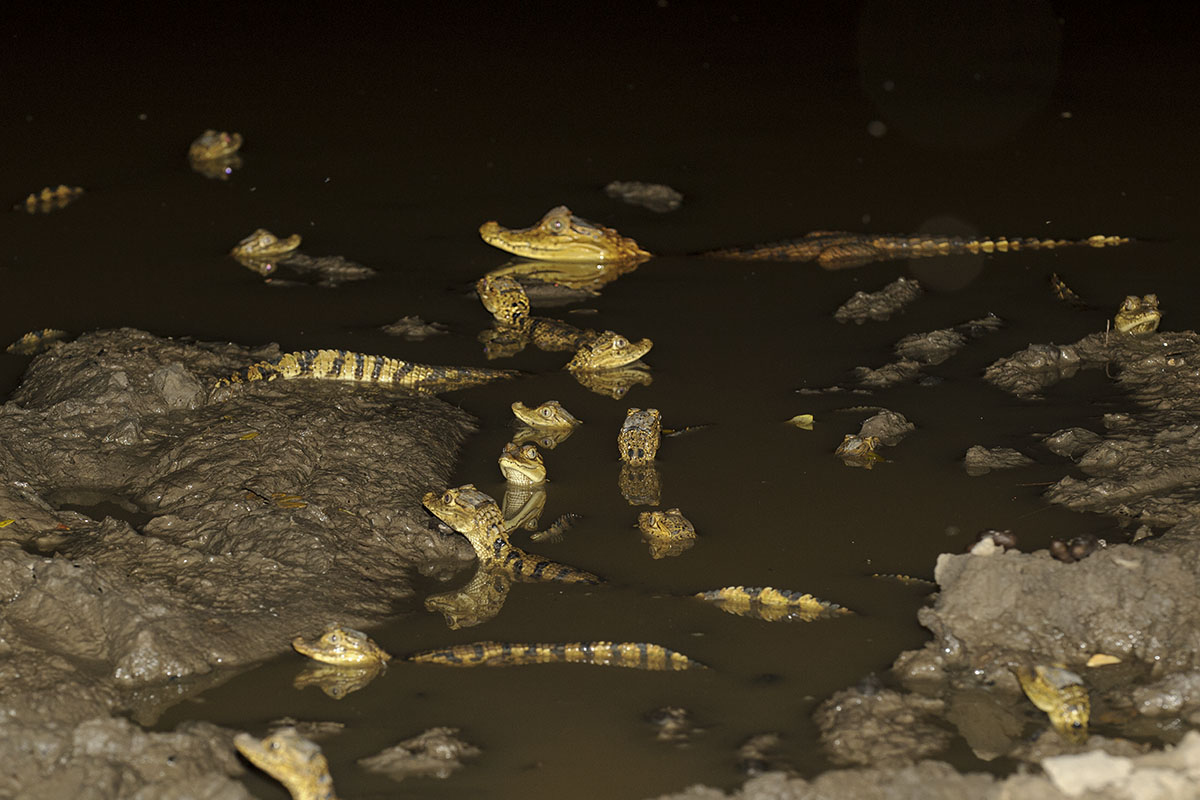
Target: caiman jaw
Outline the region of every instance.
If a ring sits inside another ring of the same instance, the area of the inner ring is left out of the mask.
[[[521,257],[539,260],[608,262],[647,258],[650,254],[638,246],[635,240],[622,236],[613,229],[594,224],[572,214],[566,206],[559,206],[550,210],[536,225],[523,229],[507,228],[494,221],[485,222],[478,231],[486,243]]]

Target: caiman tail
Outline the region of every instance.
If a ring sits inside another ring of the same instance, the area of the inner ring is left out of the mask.
[[[549,663],[580,663],[659,671],[674,671],[706,668],[702,664],[680,653],[656,644],[641,642],[606,642],[544,643],[526,644],[488,641],[454,646],[421,652],[409,657],[408,661],[453,666],[510,666]]]
[[[706,252],[701,256],[724,259],[816,262],[824,269],[831,270],[855,267],[879,261],[948,255],[1001,253],[1025,250],[1043,250],[1074,246],[1107,247],[1128,243],[1130,239],[1126,237],[1097,235],[1081,240],[1022,238],[972,238],[936,235],[869,235],[846,232],[811,232],[803,238],[740,248],[729,248]]]
[[[256,363],[227,378],[217,381],[215,388],[256,381],[304,378],[383,384],[419,391],[436,392],[468,387],[515,376],[513,371],[466,367],[429,366],[376,355],[369,355],[343,350],[322,349],[288,353],[275,360]]]

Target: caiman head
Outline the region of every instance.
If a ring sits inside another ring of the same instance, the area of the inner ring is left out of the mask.
[[[485,528],[490,524],[503,524],[503,517],[498,505],[493,498],[476,489],[473,484],[467,484],[459,487],[447,489],[440,493],[430,492],[423,497],[423,505],[432,513],[456,531],[466,533]]]
[[[300,736],[295,727],[285,727],[261,740],[247,733],[239,733],[234,738],[235,747],[250,762],[280,782],[296,797],[324,800],[336,798],[326,759],[317,744]]]
[[[1114,318],[1114,326],[1117,331],[1136,335],[1150,333],[1157,330],[1162,314],[1159,308],[1157,296],[1153,294],[1148,294],[1141,298],[1132,295],[1126,297]]]
[[[505,447],[498,461],[501,472],[508,483],[517,486],[532,486],[544,483],[546,479],[546,468],[542,457],[536,445],[532,444],[518,445],[510,441]]]
[[[522,422],[534,428],[564,428],[569,429],[580,424],[580,420],[575,417],[556,400],[549,400],[534,408],[530,408],[520,401],[512,403],[511,408],[515,416]]]
[[[581,346],[571,361],[566,365],[566,369],[572,371],[588,371],[616,369],[633,363],[649,352],[653,343],[647,338],[634,342],[612,331],[604,331],[592,342]]]
[[[318,639],[309,641],[297,636],[292,642],[295,651],[320,662],[338,665],[359,667],[386,664],[392,656],[382,649],[363,632],[337,625],[330,625]]]
[[[647,259],[651,255],[630,238],[621,236],[616,230],[592,223],[574,215],[565,205],[552,208],[535,226],[522,229],[505,228],[495,221],[486,222],[479,228],[482,239],[493,246],[518,256],[535,260],[609,262]]]

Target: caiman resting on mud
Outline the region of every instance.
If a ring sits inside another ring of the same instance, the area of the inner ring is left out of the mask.
[[[374,355],[368,355],[342,350],[309,350],[288,353],[272,361],[258,362],[231,376],[217,381],[214,390],[235,384],[282,379],[307,378],[381,384],[417,391],[437,392],[469,387],[517,375],[515,371],[465,367],[431,366]]]
[[[795,240],[702,252],[699,256],[725,259],[815,262],[824,269],[850,268],[885,260],[918,258],[943,255],[980,254],[1077,246],[1103,247],[1129,243],[1126,237],[1099,235],[1080,240],[1023,238],[968,238],[938,235],[876,235],[837,231],[815,231]],[[648,259],[651,255],[632,239],[620,235],[616,230],[590,222],[575,215],[565,206],[557,206],[549,211],[536,225],[521,229],[507,228],[494,221],[483,223],[479,234],[488,244],[518,256],[537,260],[610,262]]]

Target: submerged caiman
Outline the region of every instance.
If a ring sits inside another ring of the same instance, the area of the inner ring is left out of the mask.
[[[657,671],[675,671],[706,668],[703,664],[681,653],[657,644],[640,642],[511,643],[490,641],[459,645],[422,652],[409,657],[410,662],[438,664],[448,666],[508,666],[550,663],[580,663]]]
[[[878,261],[947,255],[991,253],[1076,246],[1105,247],[1128,243],[1127,237],[1099,235],[1080,240],[1024,238],[974,238],[938,235],[876,235],[837,231],[816,231],[794,240],[701,252],[700,256],[725,259],[815,262],[825,270],[855,267]],[[516,255],[537,260],[613,262],[648,259],[652,253],[641,248],[635,240],[620,235],[616,230],[590,222],[573,214],[567,206],[557,206],[549,211],[536,225],[522,229],[507,228],[494,221],[485,222],[479,229],[484,242]]]

